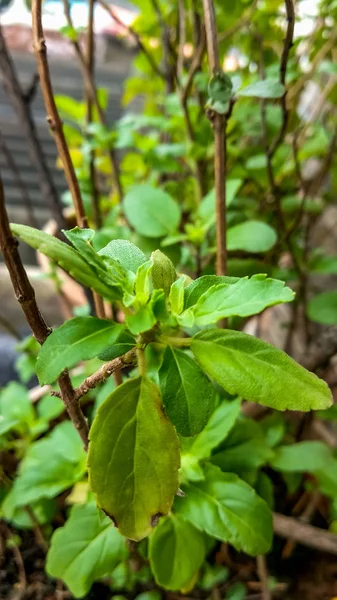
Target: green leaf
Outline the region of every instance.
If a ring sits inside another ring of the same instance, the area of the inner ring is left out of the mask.
[[[322,255],[318,256],[314,256],[310,261],[309,266],[311,272],[325,274],[337,274],[337,256],[333,255]]]
[[[183,275],[172,284],[169,295],[169,303],[172,314],[179,315],[183,311],[184,305],[184,287],[186,278],[187,277]]]
[[[199,333],[192,339],[191,349],[203,370],[220,385],[230,393],[280,410],[298,410],[305,411],[328,408],[332,403],[330,390],[325,382],[303,368],[283,352],[261,340],[241,332],[226,330],[210,329]]]
[[[307,315],[312,321],[326,325],[335,325],[337,322],[337,293],[335,290],[330,292],[324,292],[313,297],[309,302],[307,308]]]
[[[21,381],[27,384],[31,379],[34,376],[35,372],[36,358],[28,354],[21,354],[15,362],[15,369],[17,372]]]
[[[324,60],[319,64],[318,68],[318,72],[321,73],[326,73],[330,75],[334,75],[337,74],[337,66],[335,62],[328,60]]]
[[[226,284],[230,285],[238,282],[240,278],[233,277],[210,275],[206,275],[197,279],[191,283],[185,288],[184,293],[184,308],[185,310],[190,307],[197,303],[198,299],[206,292],[212,287],[218,285],[222,284]]]
[[[279,413],[273,412],[272,414],[268,415],[263,419],[259,423],[264,433],[265,439],[268,445],[272,448],[280,444],[284,437],[286,433],[286,425],[284,417]]]
[[[194,455],[201,459],[209,457],[212,450],[218,446],[227,436],[238,418],[241,410],[241,403],[240,399],[230,401],[224,401],[216,408],[203,431],[197,436],[193,442],[190,452]]]
[[[128,554],[125,541],[112,524],[109,518],[102,515],[94,503],[84,505],[77,505],[72,508],[69,518],[64,526],[56,530],[52,537],[51,544],[47,557],[46,570],[49,575],[55,578],[62,579],[75,597],[82,597],[88,593],[93,582],[103,576],[110,573],[119,562],[127,558]]]
[[[10,225],[12,233],[30,246],[54,261],[80,283],[85,286],[91,288],[103,296],[111,300],[114,300],[119,297],[118,290],[109,286],[98,278],[97,274],[76,250],[53,236],[28,226],[22,225],[12,224]]]
[[[337,459],[331,459],[324,465],[324,469],[320,469],[315,472],[315,477],[317,480],[320,491],[324,494],[331,497],[335,501],[337,494]]]
[[[246,598],[247,592],[246,586],[241,582],[236,582],[228,588],[226,595],[226,600],[243,600]]]
[[[124,354],[136,346],[136,341],[133,335],[123,327],[112,346],[110,346],[98,355],[98,358],[103,361],[109,361],[114,359]]]
[[[112,345],[116,341],[123,330],[123,326],[112,322],[94,317],[76,317],[66,322],[58,328],[53,331],[41,348],[36,365],[36,372],[41,385],[53,383],[58,377],[64,369],[71,367],[80,361],[90,359],[97,356],[101,352],[108,346]]]
[[[228,567],[221,565],[215,564],[211,566],[206,562],[203,568],[203,572],[201,580],[198,583],[203,590],[211,591],[213,588],[222,584],[228,580],[230,575],[230,572]]]
[[[264,80],[258,81],[238,91],[237,92],[237,96],[251,97],[255,97],[268,99],[268,98],[272,99],[281,98],[285,93],[285,88],[279,81],[271,79],[266,79]]]
[[[198,209],[197,214],[203,221],[211,224],[216,221],[215,202],[215,188],[213,188],[202,200]],[[243,179],[226,179],[226,206],[229,207],[232,203],[243,182]]]
[[[0,436],[14,429],[17,429],[22,432],[25,431],[34,420],[34,411],[26,388],[18,383],[14,382],[10,382],[6,387],[1,390],[0,395]]]
[[[117,239],[111,241],[97,253],[101,256],[116,260],[125,268],[135,273],[140,266],[147,261],[145,254],[135,245],[127,240],[121,239]]]
[[[87,109],[85,103],[77,101],[72,98],[68,96],[62,95],[55,95],[54,97],[56,105],[62,116],[69,118],[75,121],[82,121],[85,117]]]
[[[53,498],[65,490],[72,487],[74,483],[82,478],[85,472],[85,454],[81,440],[72,423],[67,421],[56,427],[49,436],[32,444],[20,465],[19,470],[10,494],[6,497],[5,502],[10,502],[12,507],[28,505],[42,498]]]
[[[135,314],[129,315],[126,318],[126,322],[130,330],[133,335],[140,335],[138,334],[151,330],[158,321],[153,313],[151,305],[147,303],[147,305],[142,306],[137,310]]]
[[[46,395],[38,402],[37,409],[38,414],[40,419],[47,422],[52,420],[56,418],[62,414],[65,410],[65,406],[63,402],[60,398],[50,395]]]
[[[251,555],[264,554],[270,549],[272,538],[272,514],[264,500],[259,497],[251,487],[237,476],[230,473],[223,473],[215,466],[206,463],[204,467],[205,480],[183,485],[186,498],[176,498],[175,504],[178,514],[191,522],[194,526],[221,541],[230,543],[237,549]]]
[[[266,307],[285,302],[293,301],[294,293],[290,288],[284,286],[284,282],[274,279],[266,278],[266,275],[255,275],[250,278],[243,278],[232,284],[225,283],[220,285],[215,285],[209,289],[200,297],[195,305],[180,316],[183,323],[185,316],[196,325],[200,327],[215,323],[221,319],[231,316],[237,316],[246,317],[263,311]]]
[[[160,520],[149,540],[149,553],[151,568],[155,578],[156,583],[162,587],[174,591],[182,591],[190,589],[194,582],[198,571],[202,565],[206,552],[204,537],[192,524],[175,514],[172,514]]]
[[[35,529],[36,522],[40,525],[45,525],[46,523],[50,523],[54,516],[57,508],[55,499],[42,499],[30,505],[30,508],[36,520],[32,520],[25,507],[11,506],[10,498],[1,506],[2,516],[11,523],[18,529]],[[9,496],[12,494],[9,491]]]
[[[272,458],[273,453],[267,443],[262,429],[259,424],[253,421],[243,418],[238,420],[227,436],[213,452],[211,458],[211,462],[220,468],[225,472],[234,472],[243,476],[250,471],[255,470],[268,462]]]
[[[154,289],[163,289],[166,297],[169,295],[171,286],[177,278],[175,268],[171,260],[163,253],[159,250],[152,253],[151,258],[153,264],[151,272],[151,276]]]
[[[159,373],[160,388],[166,412],[168,416],[180,434],[187,437],[195,435],[201,432],[207,422],[214,398],[214,387],[193,359],[186,353],[182,351],[174,349],[168,346],[165,351],[162,364]]]
[[[223,72],[219,72],[214,75],[209,81],[208,90],[210,98],[214,101],[226,102],[230,99],[232,91],[233,86],[232,82],[230,78],[227,74]]]
[[[220,114],[224,114],[228,109],[228,103],[232,95],[233,84],[229,76],[221,71],[217,73],[210,79],[208,87],[209,100],[208,101],[207,106],[216,112]]]
[[[62,229],[62,232],[91,267],[95,272],[98,278],[103,282],[110,286],[120,288],[120,295],[122,295],[122,289],[128,280],[128,274],[119,263],[112,258],[105,257],[105,261],[91,246],[91,242],[95,234],[94,230],[90,229],[81,229],[76,227],[68,231]]]
[[[271,249],[275,244],[277,240],[277,236],[275,230],[265,223],[252,220],[230,227],[227,232],[227,248],[229,251],[240,250],[256,253],[265,252]]]
[[[280,471],[291,472],[314,472],[318,470],[323,470],[332,458],[332,454],[329,448],[323,442],[315,441],[306,441],[286,446],[281,446],[275,449],[275,454],[272,460],[270,461],[273,468]]]
[[[88,459],[89,479],[92,490],[96,495],[99,506],[113,519],[122,534],[132,539],[139,540],[150,534],[159,516],[167,514],[171,507],[178,485],[178,469],[180,464],[178,439],[173,426],[164,414],[157,385],[146,379],[136,378],[126,382],[115,390],[99,408],[91,429]]]
[[[160,189],[151,186],[147,184],[141,184],[133,187],[126,195],[124,199],[124,208],[126,216],[129,222],[139,234],[150,237],[162,237],[176,230],[180,221],[180,210],[177,204],[170,195]]]

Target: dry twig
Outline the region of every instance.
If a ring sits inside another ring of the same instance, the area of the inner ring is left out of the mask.
[[[274,513],[273,516],[274,531],[276,535],[288,539],[293,540],[298,543],[315,549],[321,552],[325,552],[337,555],[337,535],[333,534],[328,531],[301,522],[296,519],[276,513]]]
[[[106,363],[93,374],[87,377],[78,388],[74,391],[76,400],[78,400],[88,393],[89,391],[105,381],[108,377],[134,362],[136,355],[136,350],[132,349],[124,355]],[[51,395],[60,397],[60,393],[52,390]]]
[[[47,58],[47,53],[42,24],[42,0],[32,0],[32,18],[33,44],[37,62],[41,85],[41,89],[47,113],[47,120],[54,137],[58,151],[64,170],[69,189],[71,194],[76,214],[77,222],[79,227],[87,227],[88,223],[84,208],[80,190],[68,147],[63,130],[63,125],[58,112],[54,98]]]
[[[214,156],[215,188],[216,200],[216,275],[225,275],[227,264],[226,233],[226,132],[227,116],[215,113],[212,116],[212,120],[214,132],[214,143],[215,141]],[[209,68],[211,75],[215,75],[220,72],[220,65],[216,26],[215,13],[213,0],[203,0],[205,25]]]
[[[23,265],[17,248],[18,244],[12,235],[10,229],[5,204],[3,188],[1,178],[0,181],[0,248],[3,254],[6,266],[10,276],[16,297],[19,302],[34,336],[39,344],[42,345],[50,334],[51,330],[47,325],[42,316],[36,302],[34,290],[30,283]],[[58,379],[62,399],[66,407],[69,416],[83,441],[85,448],[87,448],[88,442],[88,426],[79,404],[75,397],[73,388],[67,371],[64,371]]]
[[[75,52],[78,59],[86,89],[94,106],[95,106],[100,123],[105,127],[109,127],[106,119],[105,114],[100,105],[96,87],[93,76],[92,70],[88,64],[88,61],[84,54],[79,42],[76,38],[71,40]],[[109,146],[108,153],[115,187],[120,201],[122,200],[123,194],[119,173],[119,167],[116,155],[113,148]],[[63,0],[65,15],[69,26],[74,29],[73,21],[71,17],[69,1],[67,0]]]

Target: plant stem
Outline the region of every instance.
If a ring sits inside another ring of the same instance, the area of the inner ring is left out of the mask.
[[[41,314],[36,302],[34,290],[30,283],[23,265],[17,248],[18,244],[12,235],[10,230],[7,212],[5,206],[5,201],[2,183],[0,178],[0,248],[3,254],[6,266],[10,276],[16,297],[21,306],[27,321],[37,342],[42,345],[50,334],[52,330],[48,327]],[[84,444],[85,449],[87,449],[88,443],[88,425],[80,406],[75,396],[68,372],[64,371],[59,378],[58,382],[60,389],[61,397],[66,407],[68,413]]]
[[[86,89],[96,109],[100,123],[107,128],[108,126],[104,112],[101,107],[99,101],[96,87],[85,56],[77,39],[71,41],[72,44],[78,59]],[[113,148],[109,147],[108,152],[115,187],[120,201],[122,200],[123,192],[119,174],[119,165]],[[74,28],[68,0],[63,0],[65,16],[70,27]]]
[[[226,126],[228,117],[217,113],[210,115],[213,124],[215,148],[214,151],[214,170],[216,202],[216,274],[220,276],[226,275],[227,265],[226,230],[226,162],[227,158],[226,145]],[[220,72],[220,65],[215,15],[214,5],[213,0],[203,0],[209,69],[212,76]]]
[[[32,0],[32,20],[33,44],[37,62],[40,79],[42,93],[47,113],[47,120],[54,136],[59,155],[63,165],[65,175],[72,198],[78,226],[82,228],[87,227],[88,223],[77,178],[75,172],[68,147],[63,130],[63,126],[55,103],[47,58],[47,53],[42,24],[42,0]]]
[[[133,363],[136,356],[136,350],[132,349],[124,355],[106,363],[97,371],[93,374],[87,377],[74,392],[76,400],[78,400],[88,393],[92,389],[93,389],[110,377],[113,373],[118,372],[123,368]],[[51,395],[58,397],[61,395],[57,392],[52,391]]]
[[[141,376],[145,376],[146,374],[146,365],[145,352],[143,347],[141,348],[137,348],[138,369],[140,377]]]
[[[290,50],[293,44],[294,29],[295,23],[295,12],[293,0],[285,0],[286,13],[288,25],[284,42],[280,66],[279,79],[281,84],[285,86],[286,82],[286,73]],[[280,128],[279,134],[270,148],[270,156],[272,157],[284,138],[286,133],[288,122],[289,112],[287,108],[287,104],[286,97],[287,93],[286,90],[281,99],[282,121],[281,130]]]
[[[100,229],[102,222],[99,201],[99,192],[97,182],[97,174],[95,166],[95,150],[90,150],[89,167],[89,178],[91,186],[91,198],[93,217],[96,229]],[[89,0],[89,11],[86,44],[86,61],[89,74],[94,80],[95,58],[94,22],[94,16],[95,0]],[[92,101],[90,91],[86,84],[85,91],[87,108],[86,121],[88,126],[91,123],[93,110],[92,109]]]
[[[147,59],[154,72],[162,78],[165,79],[165,74],[161,70],[154,60],[150,51],[146,48],[137,32],[133,29],[131,25],[127,25],[119,18],[117,14],[109,3],[104,0],[97,0],[100,5],[107,11],[113,20],[124,28],[134,40],[138,48],[144,55]]]

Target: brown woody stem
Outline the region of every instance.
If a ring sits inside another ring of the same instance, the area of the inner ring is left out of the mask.
[[[99,102],[97,91],[91,70],[88,67],[88,62],[82,50],[78,40],[74,39],[72,42],[73,47],[79,62],[80,67],[87,92],[90,96],[91,100],[97,111],[98,117],[100,122],[104,127],[108,126],[104,111],[102,109]],[[123,194],[119,173],[119,166],[115,152],[113,148],[109,147],[108,152],[109,159],[111,166],[113,181],[120,201],[122,200]],[[65,16],[70,27],[74,28],[68,0],[63,0]]]
[[[36,301],[34,290],[29,281],[18,251],[18,244],[11,233],[5,203],[3,188],[1,178],[0,181],[0,246],[12,283],[16,297],[22,308],[28,324],[31,329],[34,336],[41,346],[50,334],[52,330],[48,327],[41,314]],[[58,379],[61,397],[65,405],[70,418],[82,439],[85,449],[88,445],[88,425],[80,406],[75,396],[68,372],[64,371]]]
[[[215,148],[214,151],[214,169],[216,201],[216,274],[221,276],[226,275],[227,265],[226,230],[226,132],[227,116],[216,113],[212,113],[211,118],[213,123]],[[210,74],[215,75],[220,72],[220,65],[214,5],[213,0],[203,0],[204,13],[208,58]]]
[[[136,350],[132,349],[124,355],[105,363],[100,369],[90,376],[87,377],[83,382],[75,391],[75,398],[78,400],[88,393],[89,391],[105,381],[113,374],[120,371],[123,368],[133,363],[136,357]],[[51,395],[59,397],[61,395],[57,392],[53,391]]]
[[[74,206],[78,226],[82,228],[87,227],[88,223],[77,178],[75,172],[68,147],[63,130],[63,125],[58,112],[54,98],[47,58],[47,53],[42,24],[42,0],[32,0],[32,20],[33,42],[39,73],[42,93],[47,114],[47,120],[54,137],[58,152],[63,165],[65,175],[72,198]]]

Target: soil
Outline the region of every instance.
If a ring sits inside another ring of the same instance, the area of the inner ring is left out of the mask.
[[[273,577],[275,584],[270,600],[337,600],[337,557],[313,551],[298,545],[289,559],[281,559],[285,542],[276,538],[273,553],[267,557],[268,576]],[[21,540],[19,551],[5,546],[5,541],[8,531],[6,524],[0,524],[1,541],[0,550],[0,600],[71,600],[73,597],[61,583],[50,579],[44,572],[45,553],[37,543],[33,531],[16,532],[11,530],[12,534],[20,534]],[[256,564],[255,560],[235,552],[222,544],[215,551],[213,557],[216,562],[228,565],[231,572],[229,583],[241,581],[247,586],[246,600],[264,600],[260,583],[256,575]],[[113,593],[107,585],[95,583],[90,593],[86,596],[87,600],[110,600]],[[224,597],[228,583],[214,593],[207,594],[199,590],[189,593],[188,599],[202,600],[209,596],[216,598]],[[162,596],[168,600],[178,600],[180,595],[164,592]],[[126,592],[127,599],[133,600],[135,593]]]

